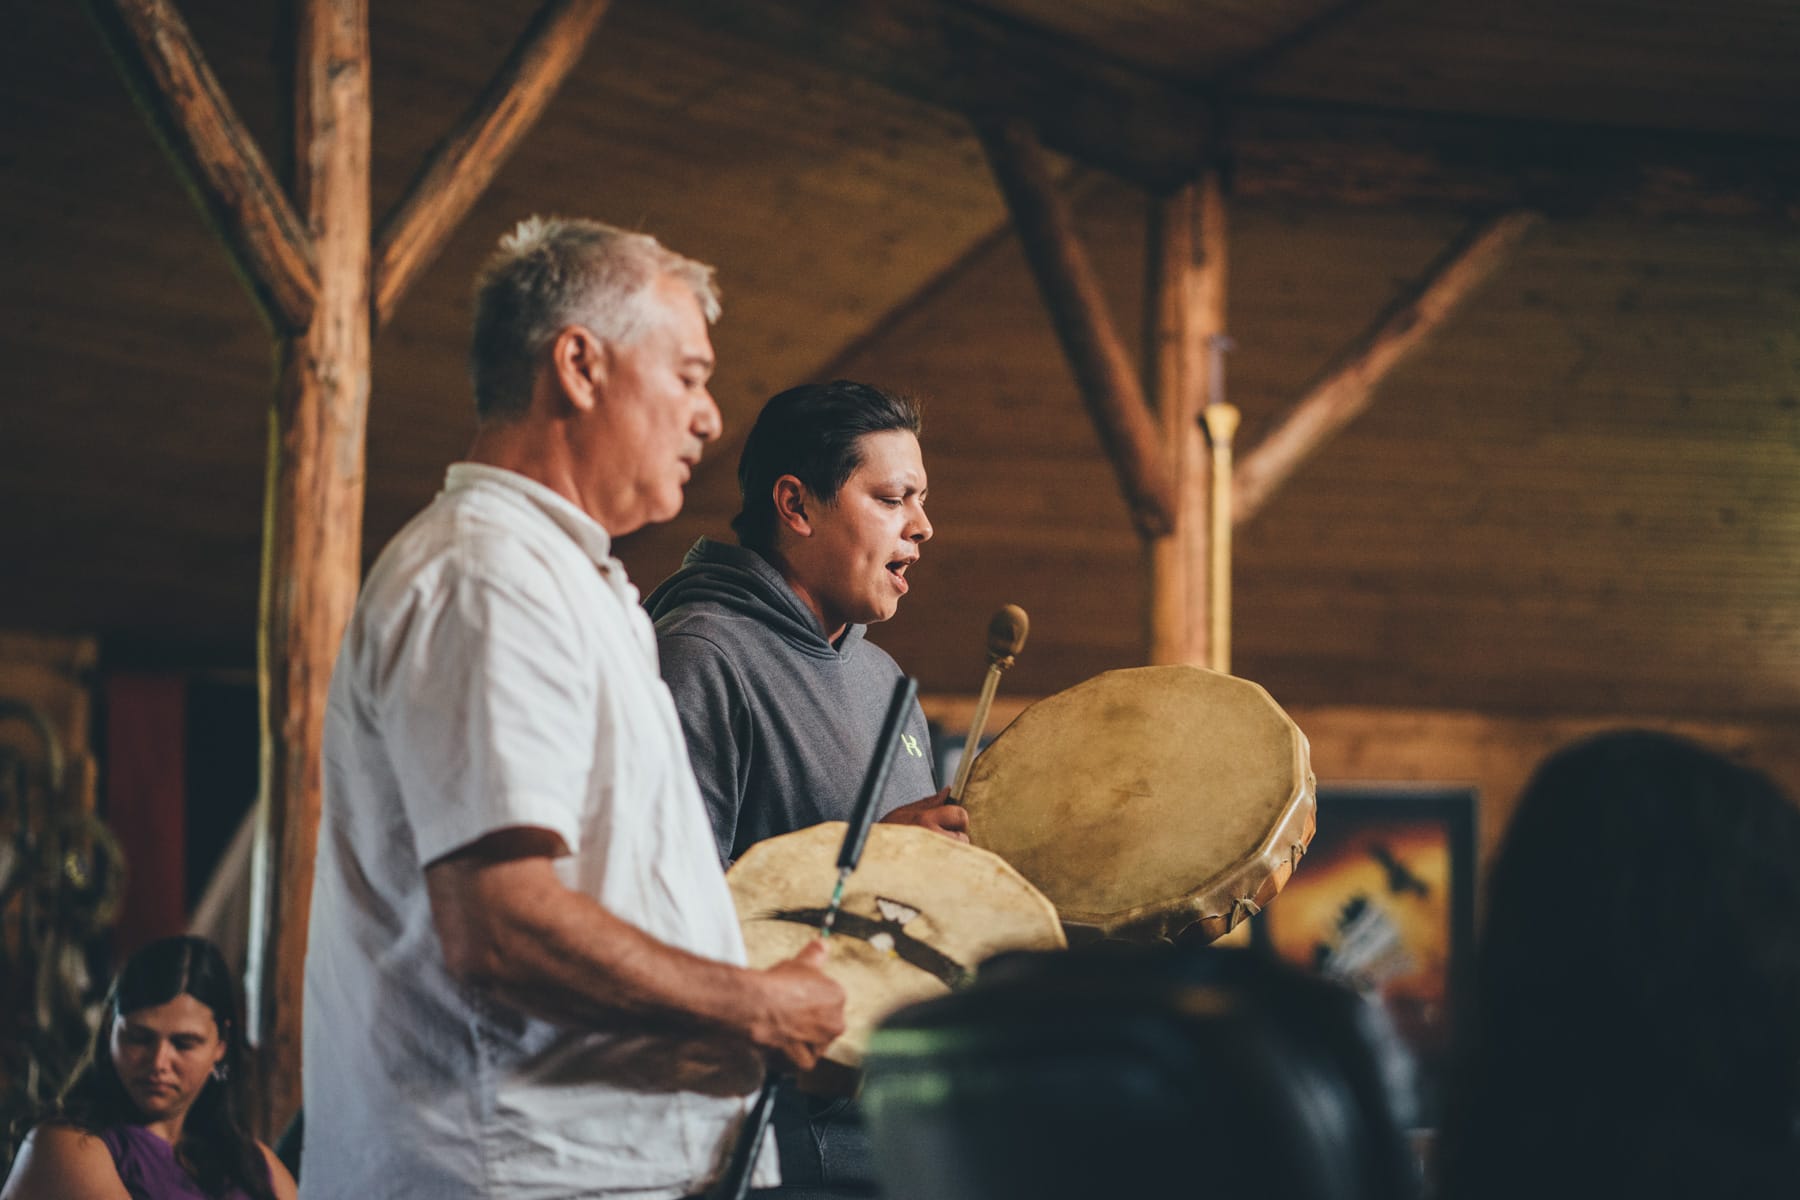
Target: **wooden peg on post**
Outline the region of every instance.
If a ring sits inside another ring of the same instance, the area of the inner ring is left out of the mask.
[[[1231,661],[1232,532],[1232,448],[1240,414],[1234,406],[1221,401],[1208,404],[1203,413],[1203,421],[1211,448],[1211,492],[1209,509],[1210,559],[1208,572],[1210,628],[1208,667],[1229,674]],[[1214,353],[1222,355],[1223,348],[1215,344],[1226,339],[1215,339]]]

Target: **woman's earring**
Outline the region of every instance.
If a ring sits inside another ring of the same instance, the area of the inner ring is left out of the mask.
[[[210,1075],[213,1080],[222,1083],[228,1079],[229,1075],[229,1070],[226,1064],[222,1060],[211,1069]]]

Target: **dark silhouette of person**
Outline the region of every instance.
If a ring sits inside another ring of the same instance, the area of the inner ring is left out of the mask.
[[[1439,1146],[1437,1171],[1444,1199],[1599,1197],[1659,1198],[1800,1195],[1800,811],[1764,776],[1686,740],[1654,732],[1618,732],[1595,737],[1551,756],[1529,783],[1492,867],[1456,1094]]]

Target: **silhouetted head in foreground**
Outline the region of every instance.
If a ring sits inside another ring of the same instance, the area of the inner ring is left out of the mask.
[[[1627,732],[1600,736],[1560,752],[1542,764],[1526,790],[1492,867],[1471,1012],[1462,1024],[1465,1049],[1459,1102],[1440,1146],[1444,1197],[1615,1195],[1645,1197],[1800,1194],[1800,811],[1765,777],[1694,744],[1661,733]]]

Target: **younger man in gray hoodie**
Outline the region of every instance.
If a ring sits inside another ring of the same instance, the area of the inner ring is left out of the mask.
[[[793,388],[770,399],[751,430],[738,466],[743,509],[732,523],[739,546],[700,539],[673,575],[645,601],[656,626],[663,674],[675,700],[699,787],[709,809],[721,858],[727,865],[759,841],[828,820],[847,819],[867,770],[900,669],[888,654],[865,639],[866,625],[891,618],[909,586],[906,576],[933,530],[924,510],[927,482],[919,447],[920,416],[911,402],[862,383],[839,381]],[[780,1092],[774,1122],[784,1183],[804,1196],[872,1196],[876,1183],[869,1143],[850,1101],[812,1099],[790,1088]],[[967,814],[937,789],[923,711],[914,704],[877,808],[882,820],[922,825],[966,841]]]

